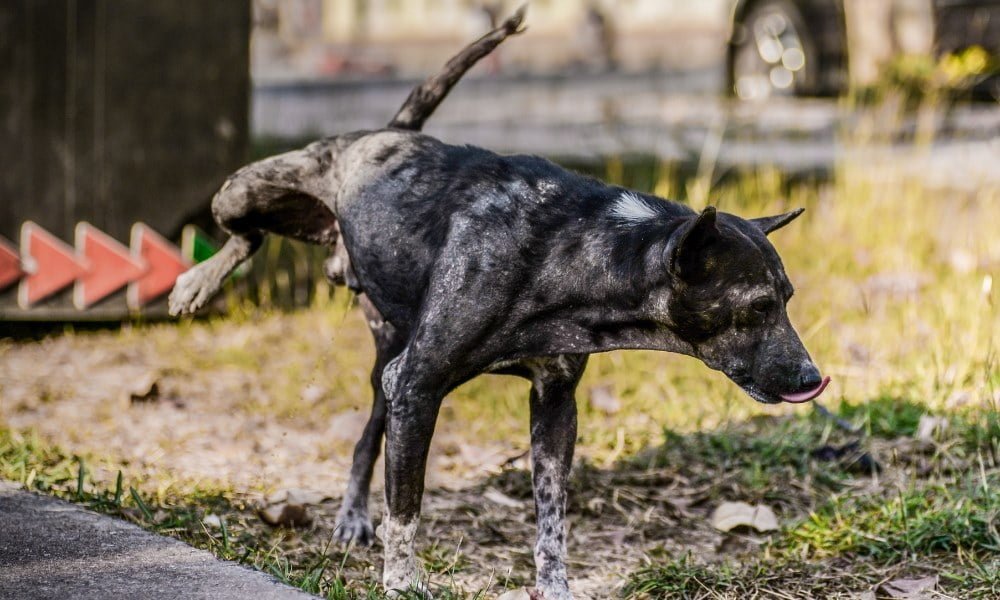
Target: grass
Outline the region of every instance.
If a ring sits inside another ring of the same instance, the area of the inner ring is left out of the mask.
[[[840,446],[858,438],[817,413],[779,417],[761,417],[711,430],[682,434],[667,430],[663,444],[622,460],[606,470],[585,462],[575,470],[569,516],[606,522],[619,518],[605,507],[617,505],[617,510],[663,508],[662,489],[680,489],[687,497],[685,518],[694,519],[723,499],[767,503],[780,515],[784,528],[714,562],[706,562],[689,550],[678,555],[660,547],[647,552],[647,565],[629,574],[620,595],[627,597],[744,597],[786,594],[797,598],[849,596],[884,579],[884,574],[939,574],[942,591],[961,598],[989,598],[1000,592],[997,557],[1000,553],[1000,467],[995,454],[997,412],[968,412],[954,416],[946,435],[915,447],[909,422],[862,437],[862,449],[882,464],[878,471],[859,472],[851,456],[830,459],[815,453],[817,447]],[[91,464],[105,469],[100,459],[75,457],[32,436],[0,431],[0,477],[109,513],[265,571],[299,588],[333,599],[381,598],[370,560],[331,546],[324,533],[263,528],[233,490],[193,490],[158,497],[141,492],[117,473],[113,485],[105,488],[91,481]],[[482,596],[482,590],[466,593],[453,576],[472,567],[460,540],[454,545],[443,539],[429,541],[419,555],[444,599]],[[528,472],[512,469],[484,481],[473,496],[491,487],[514,499],[531,500]],[[845,404],[839,414],[865,432],[868,423],[888,421],[900,404],[875,401],[865,413]],[[221,515],[220,527],[205,525],[208,514]],[[724,537],[727,541],[745,540],[746,532]]]
[[[788,533],[787,550],[792,555],[821,557],[854,554],[882,561],[903,559],[908,556],[940,553],[989,555],[1000,550],[1000,533],[997,529],[997,518],[1000,514],[1000,496],[995,488],[997,481],[994,477],[992,482],[959,482],[958,486],[929,485],[898,492],[896,497],[869,497],[855,498],[838,495],[809,516],[807,520]]]
[[[771,425],[762,437],[752,428],[672,437],[655,459],[666,464],[687,456],[690,472],[713,485],[712,494],[721,491],[727,498],[768,503],[782,513],[802,514],[764,542],[760,551],[711,564],[688,553],[680,556],[651,557],[649,565],[630,574],[624,593],[628,597],[729,598],[760,597],[852,597],[893,577],[939,575],[939,591],[955,598],[995,598],[1000,591],[1000,467],[993,452],[996,412],[953,419],[951,435],[914,451],[906,435],[913,431],[903,419],[898,429],[882,429],[865,443],[884,461],[883,477],[858,475],[848,464],[819,462],[809,454],[825,425],[802,418]],[[866,422],[892,419],[897,403],[875,403],[863,417]],[[849,407],[840,414],[848,417],[857,407]],[[922,462],[915,477],[912,467],[915,462]]]
[[[857,590],[863,589],[874,581],[884,581],[887,574],[908,577],[907,571],[895,569],[891,566],[867,563],[842,564],[816,564],[797,561],[711,566],[696,562],[689,554],[634,573],[624,591],[625,596],[640,598],[685,598],[696,599],[723,598],[859,598]],[[967,598],[995,598],[1000,591],[1000,578],[997,573],[998,562],[994,560],[957,572],[941,571],[941,585],[938,597]],[[925,569],[946,569],[947,565],[931,562],[925,562],[915,566]]]
[[[336,563],[331,554],[322,549],[292,557],[279,552],[283,532],[277,529],[272,536],[258,528],[252,507],[234,499],[232,490],[212,489],[190,489],[181,494],[155,495],[143,492],[126,482],[121,471],[117,471],[114,487],[105,487],[91,479],[88,459],[71,455],[58,447],[44,443],[35,436],[0,429],[0,479],[19,482],[27,488],[78,503],[93,510],[126,519],[154,532],[178,538],[194,546],[212,551],[221,558],[238,562],[266,572],[291,585],[333,600],[356,600],[382,597],[373,580],[364,586],[355,582],[349,587],[340,574],[350,557],[347,553]],[[211,514],[222,515],[220,528],[209,527],[203,519]],[[143,488],[142,482],[133,482]]]
[[[689,358],[646,352],[610,353],[593,357],[580,388],[579,462],[571,496],[571,572],[580,579],[591,569],[619,565],[620,577],[599,595],[646,598],[851,597],[896,577],[940,576],[939,592],[962,599],[1000,596],[1000,470],[1000,370],[996,276],[1000,271],[1000,189],[973,186],[963,192],[933,187],[881,163],[843,165],[830,182],[790,181],[774,170],[738,174],[686,173],[647,160],[638,170],[611,159],[603,176],[701,207],[708,203],[748,217],[806,206],[806,216],[772,236],[797,291],[789,307],[792,320],[823,372],[834,377],[823,403],[858,428],[852,434],[804,408],[758,406],[722,377]],[[0,476],[127,519],[257,568],[326,598],[379,598],[377,555],[331,547],[328,522],[303,531],[264,528],[254,514],[252,499],[267,490],[268,480],[233,483],[240,470],[194,473],[170,462],[185,457],[190,439],[151,435],[156,456],[133,455],[112,440],[141,419],[140,409],[107,402],[79,423],[46,428],[45,410],[78,401],[73,385],[39,377],[36,395],[24,394],[0,376]],[[316,285],[309,308],[291,313],[261,307],[305,293],[286,277],[248,302],[233,294],[228,316],[127,328],[117,332],[66,333],[47,343],[96,352],[110,346],[156,364],[163,388],[176,390],[190,412],[224,402],[226,418],[244,423],[259,419],[304,431],[367,403],[371,350],[363,320],[344,297]],[[493,513],[481,496],[492,488],[530,507],[530,482],[524,470],[509,468],[489,476],[479,472],[468,493],[435,492],[448,508],[433,509],[420,554],[442,598],[491,597],[505,588],[530,584],[530,522],[517,521],[518,511]],[[454,392],[443,408],[439,433],[475,446],[501,445],[513,456],[527,448],[526,383],[489,375]],[[705,522],[714,505],[737,500],[772,505],[783,528],[772,534],[714,532]],[[606,387],[621,401],[622,411],[608,415],[586,401],[596,387]],[[915,436],[924,416],[943,418],[949,426],[926,441]],[[0,341],[0,363],[29,349],[29,344]],[[350,441],[325,445],[317,455],[349,456]],[[620,536],[617,551],[603,536],[586,537],[600,526]],[[265,252],[260,260],[276,265],[291,246]],[[207,514],[221,516],[223,528],[205,525]]]

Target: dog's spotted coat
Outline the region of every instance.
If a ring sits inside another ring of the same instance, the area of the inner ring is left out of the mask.
[[[213,201],[214,217],[233,235],[218,254],[181,276],[169,301],[173,313],[190,313],[205,305],[229,272],[257,249],[267,232],[331,247],[327,276],[356,290],[376,342],[376,363],[372,372],[374,401],[370,420],[355,450],[350,482],[335,531],[340,540],[370,543],[374,535],[367,508],[371,475],[384,432],[386,440],[386,511],[379,530],[385,553],[383,581],[388,590],[427,589],[414,552],[428,449],[441,401],[450,390],[483,372],[510,374],[530,379],[531,437],[534,494],[538,531],[534,553],[538,591],[548,600],[572,598],[566,568],[566,493],[576,434],[575,390],[590,353],[621,349],[653,349],[690,354],[727,375],[761,402],[778,402],[784,394],[815,388],[820,376],[790,323],[784,306],[793,291],[777,254],[765,236],[792,220],[798,212],[750,221],[709,208],[698,214],[685,206],[583,177],[534,156],[502,156],[474,147],[449,145],[413,131],[394,128],[337,135],[245,167],[228,179]],[[422,122],[428,113],[410,110],[396,126]],[[432,110],[439,98],[417,94],[417,100]]]

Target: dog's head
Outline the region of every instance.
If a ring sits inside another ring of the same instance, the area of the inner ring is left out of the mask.
[[[794,220],[803,210],[766,218],[746,220],[709,207],[683,224],[671,237],[666,249],[666,260],[673,283],[667,311],[673,331],[692,347],[694,355],[710,367],[723,372],[758,402],[768,403],[809,401],[822,393],[830,379],[821,376],[788,318],[786,305],[794,291],[777,252],[765,236]]]

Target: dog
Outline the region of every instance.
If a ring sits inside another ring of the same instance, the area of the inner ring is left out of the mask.
[[[384,548],[383,583],[388,593],[427,592],[414,551],[429,446],[441,402],[449,391],[481,373],[511,374],[530,380],[531,460],[537,527],[534,551],[537,592],[548,600],[571,599],[566,568],[565,498],[576,436],[575,390],[591,353],[623,349],[651,349],[691,355],[726,375],[760,403],[805,402],[821,394],[827,384],[790,323],[785,307],[794,290],[767,235],[792,222],[802,211],[749,220],[708,207],[701,211],[576,174],[537,156],[502,156],[477,147],[448,145],[416,131],[477,52],[520,30],[521,12],[465,51],[441,76],[416,90],[387,129],[336,135],[244,167],[228,178],[212,202],[214,218],[232,235],[219,253],[180,276],[169,301],[172,314],[197,312],[220,287],[224,277],[258,248],[267,232],[333,248],[326,275],[356,290],[375,339],[377,357],[371,379],[375,395],[371,416],[356,447],[350,481],[336,524],[340,540],[371,544],[374,535],[366,504],[373,465],[385,434],[385,513],[378,532]]]

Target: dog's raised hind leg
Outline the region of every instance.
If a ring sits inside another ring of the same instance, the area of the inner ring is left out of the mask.
[[[212,201],[213,216],[220,226],[232,234],[220,252],[179,277],[169,299],[170,314],[193,313],[205,305],[218,291],[229,274],[259,248],[267,232],[333,248],[337,241],[338,231],[335,215],[321,199],[333,193],[326,176],[332,163],[331,148],[323,142],[318,142],[301,149],[262,160],[244,167],[228,178]]]
[[[586,365],[587,355],[566,355],[532,360],[525,363],[533,372],[533,386],[530,394],[532,474],[537,524],[537,536],[534,554],[536,569],[536,588],[546,600],[572,600],[565,563],[566,549],[565,515],[568,477],[573,457],[577,425],[577,412],[575,400],[575,389]]]
[[[220,289],[227,275],[256,251],[262,243],[263,235],[257,231],[240,235],[232,235],[218,252],[209,259],[190,269],[178,277],[169,298],[169,311],[171,315],[195,312],[207,303]]]

